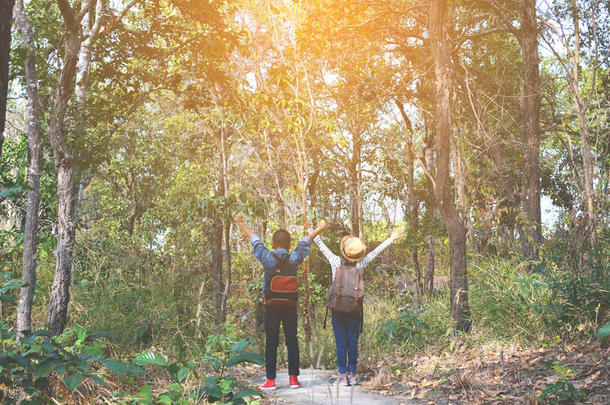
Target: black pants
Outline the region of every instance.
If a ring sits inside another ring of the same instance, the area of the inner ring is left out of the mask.
[[[265,357],[266,363],[266,375],[268,379],[276,379],[277,348],[279,343],[279,335],[280,323],[283,323],[284,334],[288,353],[289,375],[299,375],[299,350],[297,336],[297,311],[296,306],[272,306],[266,305],[264,318],[266,337]]]

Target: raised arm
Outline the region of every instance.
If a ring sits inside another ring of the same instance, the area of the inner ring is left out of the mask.
[[[309,236],[315,243],[331,265],[332,266],[340,266],[340,257],[333,254],[318,235],[319,232],[327,226],[326,221],[322,220],[316,230],[311,230],[311,226],[307,220],[304,224],[305,227],[310,229]]]
[[[394,230],[389,238],[381,244],[375,249],[369,253],[358,263],[357,268],[363,269],[375,259],[376,257],[396,240],[403,236],[405,232],[405,228],[399,228]]]
[[[312,241],[317,237],[319,233],[327,227],[327,224],[325,220],[322,220],[319,224],[317,228],[312,231],[309,231],[308,236]],[[305,219],[304,226],[305,230],[311,229],[311,226],[307,219],[306,221]]]
[[[256,259],[260,262],[265,266],[271,267],[275,264],[273,257],[272,252],[267,249],[264,244],[261,240],[243,221],[243,216],[238,213],[234,218],[234,220],[239,226],[243,232],[249,240],[252,246],[252,252]]]
[[[235,223],[239,226],[248,239],[253,238],[251,237],[255,235],[253,231],[243,222],[243,218],[242,214],[238,213],[234,218]]]

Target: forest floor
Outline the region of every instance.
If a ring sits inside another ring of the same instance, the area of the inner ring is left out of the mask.
[[[610,348],[603,349],[595,341],[538,348],[510,345],[500,349],[469,343],[465,340],[460,342],[451,350],[446,349],[435,355],[422,355],[389,361],[376,365],[366,365],[366,369],[375,371],[363,376],[363,382],[354,388],[341,386],[338,398],[336,388],[332,383],[336,377],[334,370],[302,370],[303,389],[291,390],[287,387],[265,394],[265,404],[288,403],[297,405],[314,404],[364,404],[411,405],[488,404],[493,403],[516,404],[537,404],[537,398],[546,389],[550,390],[547,400],[578,394],[581,404],[610,404]],[[248,370],[248,380],[254,387],[265,380],[259,367]],[[277,383],[287,382],[288,378],[279,374]],[[570,400],[564,403],[577,403]]]

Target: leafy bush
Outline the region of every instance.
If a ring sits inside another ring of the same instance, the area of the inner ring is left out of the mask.
[[[573,370],[562,365],[555,363],[555,358],[549,361],[546,361],[546,365],[556,374],[558,378],[556,382],[551,384],[547,384],[545,388],[538,397],[538,400],[543,404],[548,404],[571,403],[579,402],[584,397],[584,393],[575,388],[573,384],[569,380],[573,374]]]
[[[598,247],[593,248],[577,237],[555,238],[549,247],[545,259],[544,266],[541,271],[544,275],[553,293],[553,304],[552,308],[556,319],[570,331],[570,324],[580,324],[588,322],[599,325],[610,317],[610,270],[610,234],[606,233],[600,240]]]
[[[40,403],[44,397],[44,391],[48,384],[47,378],[53,371],[60,377],[68,390],[72,391],[81,385],[84,377],[88,377],[100,384],[104,384],[104,368],[119,374],[131,373],[137,376],[143,372],[143,368],[107,358],[103,352],[107,345],[106,340],[109,336],[104,332],[95,332],[91,333],[85,328],[74,327],[68,330],[58,337],[51,337],[49,332],[45,330],[38,330],[26,336],[18,337],[14,329],[3,323],[0,327],[2,335],[2,351],[0,355],[0,382],[11,391],[23,390],[30,398],[22,403]],[[17,400],[8,392],[2,403],[13,403]]]
[[[189,389],[189,378],[194,377],[197,381],[201,381],[197,372],[197,363],[184,360],[169,362],[158,354],[150,352],[141,353],[132,361],[139,366],[152,365],[164,368],[172,377],[175,382],[166,386],[164,393],[154,396],[150,385],[143,386],[138,394],[131,397],[131,401],[141,405],[164,404],[186,404],[197,403],[207,400],[211,402],[221,401],[225,404],[234,405],[248,404],[246,398],[260,395],[258,391],[247,388],[235,392],[237,385],[237,378],[226,374],[227,369],[238,364],[247,363],[264,364],[264,359],[261,355],[244,351],[250,343],[244,339],[235,342],[229,337],[221,335],[212,335],[207,338],[206,347],[207,354],[203,357],[202,362],[208,365],[214,374],[203,378],[204,385]]]
[[[429,330],[430,328],[428,324],[420,319],[420,316],[426,311],[425,309],[415,312],[405,309],[404,309],[398,317],[389,319],[388,321],[380,325],[379,325],[376,337],[377,342],[388,341],[400,341],[405,343],[413,339],[424,330]]]

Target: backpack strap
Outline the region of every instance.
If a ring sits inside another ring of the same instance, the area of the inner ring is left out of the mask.
[[[360,287],[359,289],[360,283],[361,273],[359,269],[356,268],[356,293],[354,297],[354,301],[356,301],[358,300],[359,293]],[[354,303],[357,304],[357,302]]]
[[[342,290],[343,272],[343,266],[340,266],[338,270],[338,274],[335,276],[338,277],[338,282],[337,286],[338,294],[339,303],[342,297]]]

